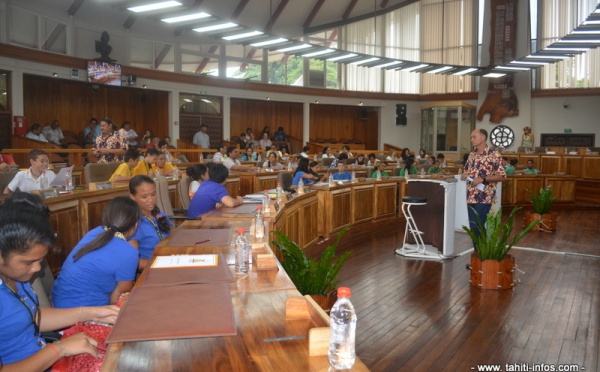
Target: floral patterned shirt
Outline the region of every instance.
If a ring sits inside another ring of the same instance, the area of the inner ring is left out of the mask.
[[[107,135],[101,135],[96,138],[96,143],[94,148],[99,149],[105,148],[110,149],[122,149],[127,150],[127,146],[125,140],[116,132],[111,133],[113,134]],[[118,162],[122,162],[124,157],[123,155],[107,154],[100,154],[98,157],[98,163]]]
[[[465,171],[468,177],[474,178],[481,177],[487,177],[493,175],[505,175],[501,154],[493,148],[486,147],[482,154],[478,154],[476,150],[471,152],[465,165]],[[483,191],[478,190],[471,182],[467,182],[467,204],[494,204],[496,197],[496,182],[485,182],[485,187]]]

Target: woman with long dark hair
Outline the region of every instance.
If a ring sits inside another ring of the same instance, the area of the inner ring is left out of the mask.
[[[45,371],[62,357],[86,353],[97,357],[96,340],[84,333],[80,333],[51,344],[46,344],[40,333],[66,328],[76,323],[90,320],[108,322],[114,322],[118,313],[118,308],[113,306],[60,309],[40,307],[36,295],[28,281],[41,269],[40,263],[54,243],[55,235],[46,216],[38,210],[30,207],[20,208],[5,205],[0,207],[0,327],[0,364],[5,370],[34,371]]]
[[[310,167],[310,163],[308,159],[301,156],[298,165],[295,171],[292,183],[293,186],[297,186],[301,178],[304,184],[312,183],[318,181],[319,177],[314,175],[311,171]]]
[[[198,189],[201,183],[209,178],[208,173],[208,167],[204,164],[200,163],[193,166],[186,168],[186,173],[191,180],[192,180],[189,185],[189,195],[190,201]]]
[[[86,234],[71,252],[65,261],[58,276],[53,289],[53,301],[56,308],[64,308],[80,306],[99,306],[117,303],[120,295],[131,290],[135,279],[138,260],[137,251],[127,240],[136,231],[140,216],[139,208],[135,202],[126,196],[120,196],[110,201],[104,210],[102,218],[102,226],[97,227]]]
[[[414,157],[410,156],[405,160],[405,162],[404,166],[400,171],[400,176],[404,176],[416,174],[418,173],[418,169],[414,166],[415,162],[415,161]]]
[[[148,260],[154,251],[155,246],[166,237],[169,235],[171,228],[171,222],[166,216],[164,212],[160,211],[156,205],[157,193],[154,181],[149,177],[145,175],[139,175],[131,179],[129,186],[130,198],[136,202],[141,212],[141,218],[137,230],[129,241],[139,252],[139,259],[138,270],[143,270],[146,266]]]

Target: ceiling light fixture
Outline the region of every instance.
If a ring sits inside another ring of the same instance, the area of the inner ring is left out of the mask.
[[[222,39],[231,41],[232,40],[236,40],[250,37],[255,36],[261,35],[264,33],[260,31],[249,31],[251,32],[247,32],[239,34],[227,36],[222,37]]]
[[[506,75],[505,73],[489,73],[482,76],[484,77],[495,78],[502,77]]]
[[[528,55],[528,56],[524,58],[531,59],[562,59],[571,58],[571,56],[567,55],[561,55],[563,56],[555,55]]]
[[[449,70],[455,67],[449,66],[445,66],[440,68],[439,68],[429,71],[426,72],[432,74],[433,74]]]
[[[201,13],[196,13],[179,16],[168,18],[162,19],[160,20],[166,23],[175,23],[193,20],[206,18],[211,17],[211,15],[205,12],[199,12]]]
[[[322,50],[300,55],[303,57],[309,58],[326,54],[329,54],[335,52],[335,50],[333,49],[324,49],[326,50]]]
[[[571,51],[580,52],[591,50],[591,48],[589,47],[578,47],[558,46],[554,46],[550,47],[550,46],[543,49],[545,51],[554,51],[569,52]]]
[[[286,42],[289,40],[285,38],[276,38],[278,39],[273,39],[255,43],[250,44],[251,46],[258,47],[265,47],[263,46],[273,45],[281,43]]]
[[[363,60],[361,60],[354,62],[349,63],[352,65],[360,65],[380,60],[380,58],[378,57],[373,57]]]
[[[164,1],[162,2],[132,7],[126,8],[129,10],[137,13],[149,11],[169,8],[183,5],[180,2],[176,1]]]
[[[194,101],[188,98],[183,98],[184,101],[190,103],[191,103],[193,102]]]
[[[304,49],[310,48],[313,46],[309,44],[297,44],[299,45],[294,45],[286,48],[280,49],[277,50],[277,52],[285,53],[287,52]]]
[[[476,68],[467,68],[467,69],[460,71],[457,72],[452,75],[455,75],[460,76],[472,73],[478,71],[478,69]]]
[[[226,23],[222,23],[210,26],[207,26],[193,29],[193,31],[201,33],[204,32],[219,30],[235,27],[239,26],[238,25],[234,23],[228,22]]]
[[[372,66],[372,67],[383,68],[394,66],[396,66],[403,63],[402,61],[393,61],[391,62],[387,62],[383,64],[379,65]]]
[[[202,98],[201,101],[206,103],[210,104],[213,102],[209,100],[210,99]]]
[[[551,63],[549,62],[530,61],[511,61],[510,64],[519,64],[534,65],[538,65],[543,66]]]
[[[422,68],[429,67],[429,65],[427,64],[420,64],[418,65],[404,69],[400,70],[406,72],[411,72]]]
[[[593,44],[600,43],[600,39],[590,39],[580,38],[574,39],[576,38],[572,38],[568,39],[561,39],[557,42],[560,43],[575,43],[586,44],[591,43]]]
[[[532,69],[529,67],[520,67],[502,66],[496,66],[495,69],[513,70],[525,71],[529,71]]]
[[[348,54],[347,54],[331,58],[328,58],[327,60],[332,62],[350,58],[355,57],[358,55],[354,53],[350,53]]]

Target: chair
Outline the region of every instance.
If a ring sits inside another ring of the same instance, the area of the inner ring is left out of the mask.
[[[0,192],[1,192],[5,189],[15,176],[18,172],[18,170],[9,170],[11,171],[4,172],[0,172]]]
[[[54,283],[54,277],[50,269],[47,261],[44,258],[41,262],[41,270],[34,275],[30,280],[30,283],[34,292],[35,292],[38,298],[39,305],[43,307],[53,307],[51,300],[52,290]]]
[[[177,191],[179,195],[179,199],[182,207],[186,212],[189,207],[190,202],[189,191],[189,186],[191,182],[192,179],[188,177],[181,179],[177,186]]]
[[[173,209],[170,199],[169,194],[169,185],[167,179],[163,176],[158,176],[154,180],[157,191],[157,197],[156,204],[160,210],[164,212],[168,217],[169,219],[177,224],[184,220],[194,220],[194,218],[189,218],[185,216],[177,215],[176,217],[175,212],[184,213],[187,211],[181,210],[177,210]]]
[[[334,158],[321,158],[322,166],[326,167],[330,167],[331,163],[333,162]]]
[[[398,177],[396,176],[400,176],[400,173],[402,169],[401,167],[399,168],[393,168],[392,175],[393,176]]]
[[[85,183],[96,182],[104,182],[109,180],[112,175],[121,163],[117,162],[111,163],[89,163],[84,167],[84,171]]]
[[[280,172],[277,178],[277,182],[281,185],[282,189],[286,189],[291,187],[293,179],[293,173],[289,172]]]

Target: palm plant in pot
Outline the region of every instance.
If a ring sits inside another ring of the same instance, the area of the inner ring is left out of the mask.
[[[535,194],[530,192],[529,194],[533,207],[533,211],[526,211],[524,215],[524,227],[534,220],[539,220],[540,224],[533,228],[534,231],[542,231],[551,232],[556,230],[558,213],[550,210],[551,206],[555,201],[554,193],[550,185],[542,188]]]
[[[515,207],[511,212],[505,223],[502,223],[502,210],[500,209],[495,213],[488,213],[485,224],[479,225],[480,234],[476,234],[466,226],[462,226],[477,247],[477,251],[471,255],[471,276],[470,281],[472,286],[484,289],[508,289],[514,287],[514,271],[515,261],[514,257],[508,254],[509,250],[535,226],[541,222],[538,220],[533,221],[516,234],[511,238],[513,231],[513,225],[516,213],[521,208]]]
[[[303,295],[310,295],[323,309],[327,311],[332,307],[335,300],[335,290],[338,283],[337,277],[343,264],[351,252],[348,251],[342,254],[336,259],[335,254],[336,248],[347,229],[346,227],[338,233],[336,240],[323,251],[320,258],[308,258],[303,250],[294,242],[289,239],[290,238],[278,231],[273,232],[276,239],[271,242],[278,248],[284,259],[281,264],[298,290]]]

